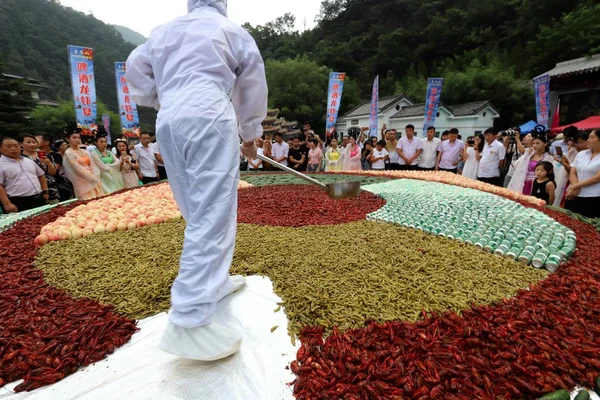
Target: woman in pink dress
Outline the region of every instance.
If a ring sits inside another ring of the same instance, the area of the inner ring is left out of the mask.
[[[82,200],[86,200],[105,195],[102,189],[100,178],[100,172],[95,164],[91,162],[90,154],[85,150],[78,148],[81,144],[81,139],[79,133],[72,132],[67,135],[67,139],[69,143],[69,147],[65,152],[63,159],[63,166],[67,177],[73,185],[76,198]]]
[[[344,170],[362,170],[361,161],[361,150],[354,137],[350,136],[349,138],[349,142],[344,151]]]

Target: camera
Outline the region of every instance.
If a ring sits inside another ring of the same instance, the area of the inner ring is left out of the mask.
[[[474,139],[468,139],[467,141],[468,145],[474,145],[475,141]]]
[[[501,136],[504,137],[513,137],[521,133],[515,128],[511,128],[501,132]]]

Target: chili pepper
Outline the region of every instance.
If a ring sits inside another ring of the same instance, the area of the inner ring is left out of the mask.
[[[78,363],[69,358],[73,348],[74,341],[63,333],[74,332],[93,322],[102,325],[113,324],[111,330],[116,331],[126,325],[135,323],[113,313],[110,306],[103,306],[89,299],[76,300],[66,295],[64,291],[49,287],[43,278],[43,274],[32,266],[36,251],[33,241],[42,226],[54,220],[82,202],[77,202],[67,206],[59,206],[46,213],[17,223],[0,234],[0,303],[6,305],[0,313],[0,338],[18,338],[18,348],[0,350],[0,387],[10,382],[20,379],[24,380],[14,391],[32,390],[52,383],[77,370]],[[113,338],[102,338],[102,343],[112,341],[121,345],[125,343],[137,329],[130,325]],[[89,354],[98,350],[88,348],[80,350]],[[100,352],[100,359],[107,354]]]

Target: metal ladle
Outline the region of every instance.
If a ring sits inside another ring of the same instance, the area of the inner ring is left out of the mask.
[[[302,179],[325,190],[329,197],[336,199],[343,199],[357,197],[360,193],[360,182],[356,181],[348,182],[338,182],[327,184],[321,182],[295,170],[273,160],[258,153],[258,158],[264,162],[267,162],[282,170],[290,173],[297,177]]]

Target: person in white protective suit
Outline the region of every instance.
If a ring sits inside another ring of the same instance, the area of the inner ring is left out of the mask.
[[[252,36],[226,18],[227,0],[188,0],[188,14],[153,30],[147,42],[134,50],[128,59],[126,77],[132,97],[139,105],[155,107],[159,112],[156,124],[156,135],[175,199],[186,222],[185,236],[179,271],[171,290],[171,309],[168,326],[160,342],[161,350],[181,357],[198,360],[210,361],[226,357],[236,352],[241,345],[241,334],[230,328],[211,321],[218,301],[245,284],[243,277],[229,277],[229,271],[235,246],[240,146],[243,155],[250,159],[258,158],[254,141],[263,134],[261,123],[267,112],[267,89],[263,61]]]

